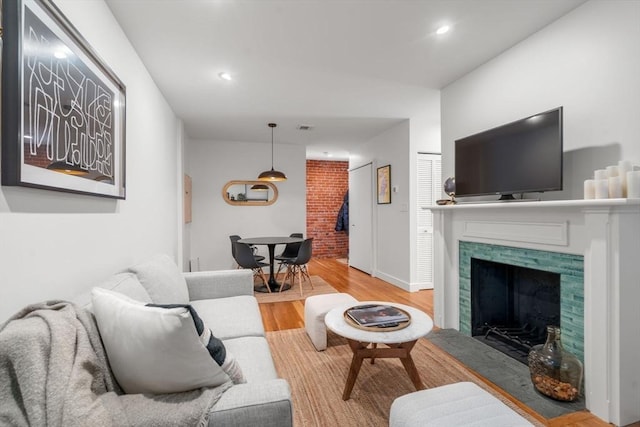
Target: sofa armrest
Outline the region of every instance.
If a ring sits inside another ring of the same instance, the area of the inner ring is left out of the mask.
[[[274,379],[265,381],[235,385],[226,391],[213,407],[209,415],[209,426],[220,426],[231,427],[242,426],[251,427],[255,426],[268,427],[284,427],[293,425],[293,419],[290,387],[285,379]]]
[[[189,299],[192,301],[196,300],[220,298],[244,295],[253,295],[253,275],[251,270],[240,270],[226,270],[183,273],[188,287]]]

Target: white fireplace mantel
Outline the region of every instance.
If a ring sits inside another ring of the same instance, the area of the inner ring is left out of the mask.
[[[459,329],[458,241],[467,241],[580,255],[584,256],[584,320],[585,382],[586,406],[593,414],[606,421],[620,426],[640,421],[640,199],[608,199],[604,200],[533,201],[473,203],[432,207],[434,215],[434,307],[435,323],[438,327]]]

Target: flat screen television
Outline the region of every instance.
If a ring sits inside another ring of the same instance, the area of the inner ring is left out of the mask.
[[[501,195],[500,200],[513,199],[513,194],[562,190],[563,180],[563,150],[562,107],[557,108],[463,138],[455,141],[455,197],[490,195]]]

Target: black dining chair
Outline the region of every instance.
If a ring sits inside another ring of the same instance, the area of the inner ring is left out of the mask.
[[[286,244],[285,248],[284,248],[283,252],[273,258],[279,262],[278,270],[276,274],[276,278],[280,273],[281,269],[283,266],[283,261],[295,259],[297,255],[302,242],[292,243]],[[303,238],[303,233],[292,233],[289,237]]]
[[[231,243],[232,255],[235,261],[236,258],[235,251],[235,245],[234,245],[237,241],[241,239],[241,236],[237,235],[231,235],[229,236]],[[266,258],[265,257],[261,255],[255,255],[256,246],[249,246],[251,249],[257,262],[262,261]],[[238,264],[236,268],[242,268]]]
[[[287,271],[285,277],[280,287],[279,291],[280,293],[287,278],[291,277],[291,286],[295,286],[295,278],[297,274],[300,285],[300,292],[302,297],[303,291],[302,287],[304,277],[308,280],[313,290],[313,285],[307,270],[307,264],[310,260],[312,256],[312,248],[313,238],[306,238],[301,244],[297,256],[293,259],[283,260],[282,263],[287,266]]]
[[[234,257],[240,268],[247,269],[252,269],[254,277],[260,277],[269,292],[272,292],[267,282],[267,280],[263,271],[263,267],[269,267],[270,264],[259,261],[254,257],[253,252],[250,246],[246,244],[235,242],[233,244],[234,248]]]

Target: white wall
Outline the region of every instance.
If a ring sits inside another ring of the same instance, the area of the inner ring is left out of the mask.
[[[181,141],[180,123],[160,93],[107,7],[102,0],[83,1],[61,0],[55,2],[99,55],[115,72],[127,87],[126,148],[126,201],[18,187],[1,187],[0,192],[0,322],[27,304],[53,298],[68,299],[122,268],[158,253],[166,253],[177,258],[179,241],[177,208],[179,190],[175,178],[179,174],[176,159]]]
[[[368,157],[368,161],[360,164],[373,162],[374,191],[373,228],[373,270],[372,275],[404,288],[408,286],[410,266],[410,253],[411,249],[409,243],[410,230],[409,211],[409,152],[410,122],[406,120],[383,133],[375,137],[361,148],[360,156],[364,158]],[[399,192],[391,192],[391,204],[377,204],[376,187],[376,168],[391,164],[391,187],[398,187]],[[359,165],[350,165],[350,169]]]
[[[412,283],[417,282],[417,230],[416,223],[417,153],[422,152],[440,153],[440,115],[439,111],[440,97],[439,92],[416,88],[424,93],[422,104],[417,106],[411,117],[383,133],[362,144],[350,153],[349,170],[371,162],[374,169],[374,181],[376,174],[376,168],[391,164],[391,185],[398,188],[391,196],[392,204],[376,205],[375,182],[373,184],[374,191],[373,228],[373,275],[406,290],[412,290]]]
[[[591,176],[594,169],[613,164],[622,159],[640,162],[640,24],[640,1],[590,1],[474,71],[443,89],[441,97],[443,177],[454,175],[454,140],[502,124],[559,106],[564,106],[564,191],[560,193],[546,193],[543,198],[579,199],[583,197],[583,181]]]
[[[417,171],[418,153],[441,153],[440,124],[440,92],[434,92],[423,108],[420,115],[410,120],[410,142],[409,181],[408,186],[409,200],[410,236],[410,273],[408,290],[418,290],[424,288],[418,277],[418,257],[422,255],[417,251],[418,230],[417,223],[418,200],[416,196],[418,191]]]
[[[279,191],[278,201],[268,206],[237,206],[226,203],[222,197],[222,189],[229,180],[255,180],[260,172],[271,169],[271,146],[264,143],[233,142],[193,140],[188,143],[186,151],[187,167],[192,178],[193,188],[193,218],[190,228],[190,258],[198,263],[201,270],[234,268],[235,264],[231,255],[231,246],[228,235],[236,234],[243,237],[286,236],[294,232],[306,233],[306,171],[305,148],[298,145],[274,144],[274,168],[285,173],[289,177],[287,181],[274,183]],[[267,257],[268,252],[266,247],[259,247],[260,252]],[[277,254],[280,248],[276,248]]]

